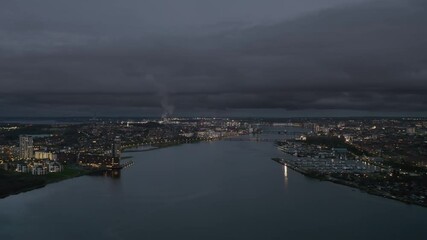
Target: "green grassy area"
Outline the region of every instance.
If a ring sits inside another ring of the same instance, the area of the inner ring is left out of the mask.
[[[77,167],[70,166],[66,166],[63,172],[57,173],[50,173],[46,175],[40,176],[37,177],[43,178],[46,182],[46,183],[50,183],[59,181],[84,175],[91,173],[91,171],[82,169]]]
[[[0,198],[5,197],[9,195],[30,190],[36,188],[42,187],[47,184],[44,179],[33,176],[29,174],[18,173],[12,172],[7,172],[2,170],[0,173]]]
[[[12,172],[0,170],[0,198],[6,197],[6,196],[35,189],[38,188],[43,187],[47,184],[60,181],[67,179],[85,175],[92,172],[89,170],[82,169],[76,166],[67,166],[62,173],[50,173],[46,175],[40,176],[35,176],[28,173],[22,173]]]

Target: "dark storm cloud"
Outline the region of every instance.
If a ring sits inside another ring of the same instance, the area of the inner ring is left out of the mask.
[[[270,9],[255,1],[248,2],[254,6],[241,13],[236,5],[218,17],[202,4],[187,0],[193,10],[184,18],[185,8],[179,8],[175,17],[171,8],[164,8],[153,0],[140,16],[137,11],[138,1],[129,1],[128,7],[110,0],[101,5],[99,1],[90,1],[87,6],[80,1],[56,4],[52,1],[35,1],[25,8],[22,1],[7,1],[0,15],[0,91],[0,108],[6,111],[11,106],[31,106],[35,108],[58,108],[71,106],[128,107],[154,107],[190,109],[199,108],[225,109],[232,108],[340,109],[369,110],[425,110],[427,99],[427,4],[420,0],[366,1],[352,5],[334,6],[338,3],[352,3],[361,1],[328,1],[324,5],[308,0],[300,6],[294,0],[295,11],[276,10],[280,1],[271,1]],[[38,3],[50,3],[55,9],[46,12]],[[273,17],[267,21],[261,20],[270,10]],[[256,6],[263,6],[265,11],[257,11]],[[214,6],[228,6],[221,1]],[[225,23],[217,24],[223,17]],[[162,12],[166,15],[155,16]]]

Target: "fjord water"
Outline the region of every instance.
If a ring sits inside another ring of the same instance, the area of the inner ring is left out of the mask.
[[[310,179],[280,165],[270,159],[281,154],[270,142],[219,141],[176,146],[152,151],[126,153],[133,156],[134,165],[121,171],[120,179],[103,176],[85,176],[49,185],[44,188],[0,199],[0,239],[188,239],[424,239],[427,234],[427,209],[373,196],[341,185]]]

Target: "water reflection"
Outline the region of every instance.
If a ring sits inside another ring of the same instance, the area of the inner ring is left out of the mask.
[[[92,174],[90,175],[95,176],[101,176],[110,178],[115,179],[119,179],[121,176],[121,170],[119,169],[111,169],[113,170],[108,170]]]
[[[121,175],[121,170],[119,169],[112,169],[114,170],[109,170],[104,172],[104,176],[113,178],[114,179],[119,179]]]
[[[136,163],[130,168],[125,168],[117,173],[99,173],[97,177],[83,177],[48,185],[44,188],[0,199],[0,239],[24,239],[45,240],[48,233],[66,240],[119,239],[221,239],[225,236],[247,240],[258,239],[277,239],[281,236],[291,239],[330,239],[334,236],[345,235],[345,239],[420,239],[427,234],[426,223],[427,211],[423,208],[403,204],[350,189],[336,184],[312,180],[270,160],[273,154],[279,155],[273,143],[239,142],[218,141],[210,144],[201,143],[184,145],[152,151],[131,153]],[[284,189],[283,185],[291,177],[288,189]],[[109,177],[119,173],[120,179]],[[283,170],[280,177],[280,166]]]
[[[288,183],[288,171],[287,166],[285,163],[283,166],[284,182],[285,189],[287,189]]]

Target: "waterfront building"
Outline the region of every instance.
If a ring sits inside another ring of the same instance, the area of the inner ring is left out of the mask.
[[[101,168],[99,167],[110,165],[112,162],[112,156],[109,155],[111,154],[106,155],[94,154],[80,154],[77,156],[77,160],[78,164],[85,166],[90,166],[96,168]]]
[[[16,165],[16,172],[24,173],[28,173],[29,171],[29,169],[27,165],[23,163],[20,163]]]
[[[28,160],[33,158],[33,139],[31,136],[21,135],[20,134],[19,141],[19,158],[22,160]]]
[[[57,160],[57,155],[55,153],[49,152],[40,151],[36,151],[34,154],[34,158],[37,159],[47,159],[53,161],[53,160]]]
[[[46,169],[43,166],[39,165],[34,167],[33,166],[32,173],[34,175],[46,175],[47,173]]]
[[[115,167],[120,166],[120,162],[121,148],[121,140],[119,136],[116,136],[113,142],[112,147],[112,166]]]
[[[61,172],[63,171],[63,167],[60,163],[56,162],[52,162],[48,164],[48,168],[50,173],[54,173]]]
[[[190,132],[186,133],[185,131],[185,133],[181,133],[178,135],[189,138],[194,136],[194,133]]]

